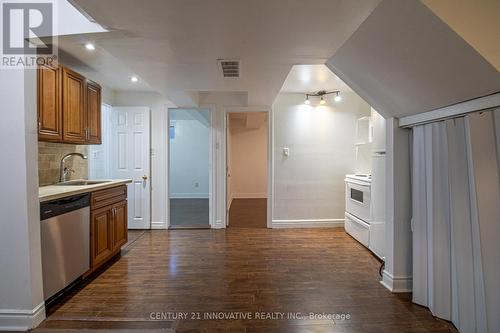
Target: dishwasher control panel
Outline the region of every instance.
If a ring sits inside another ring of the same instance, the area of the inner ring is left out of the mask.
[[[59,215],[86,207],[90,205],[90,194],[86,193],[86,194],[72,196],[41,203],[40,206],[40,220],[44,220]]]

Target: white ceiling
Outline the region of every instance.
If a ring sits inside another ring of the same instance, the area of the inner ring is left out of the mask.
[[[330,90],[351,91],[351,89],[330,70],[327,66],[322,64],[318,65],[296,65],[292,67],[281,89],[281,92],[296,93],[301,93],[316,92],[322,90]]]
[[[363,23],[326,64],[334,72],[368,103],[386,117],[399,117],[417,114],[494,93],[500,91],[500,76],[497,70],[451,28],[419,1],[404,1],[384,0]]]
[[[66,0],[60,0],[52,2],[56,18],[52,21],[53,27],[52,36],[56,36],[76,34],[106,32],[107,30],[97,23],[91,21],[86,17],[72,4]],[[49,35],[40,35],[36,37],[49,37]]]
[[[102,25],[116,32],[101,34],[102,38],[95,38],[96,46],[119,60],[131,72],[135,73],[153,89],[163,94],[178,106],[196,105],[198,92],[224,91],[248,92],[248,104],[253,105],[270,105],[279,91],[292,65],[299,64],[323,64],[352,34],[378,4],[379,0],[350,1],[336,0],[188,0],[150,0],[146,1],[126,0],[72,0],[82,9]],[[241,60],[241,79],[222,79],[217,66],[217,58],[235,58]],[[104,78],[118,74],[101,65],[98,70]],[[94,66],[93,59],[85,59],[89,66]]]
[[[133,91],[150,91],[154,90],[135,72],[130,69],[120,58],[113,55],[100,46],[100,40],[112,36],[122,34],[119,32],[106,33],[62,36],[58,37],[58,54],[60,62],[87,77],[105,86],[114,90]],[[92,51],[87,50],[84,45],[89,42],[95,44],[96,49]],[[129,79],[133,76],[139,76],[139,81],[134,83]]]
[[[56,35],[61,35],[78,34],[83,32],[87,33],[91,33],[106,32],[107,30],[97,23],[90,20],[86,17],[76,8],[74,3],[71,3],[66,0],[59,0],[54,2],[55,8],[57,12],[57,20],[56,25],[57,31]]]

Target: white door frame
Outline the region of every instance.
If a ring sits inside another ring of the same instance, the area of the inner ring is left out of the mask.
[[[214,188],[215,170],[213,161],[213,157],[215,156],[214,146],[213,142],[215,142],[214,137],[215,134],[213,121],[216,108],[212,105],[201,105],[198,107],[167,107],[166,112],[165,130],[166,136],[166,156],[165,161],[166,165],[165,186],[166,199],[165,208],[165,229],[169,229],[170,225],[170,190],[169,186],[170,164],[170,136],[169,132],[170,122],[170,110],[177,109],[208,109],[210,114],[209,139],[209,175],[209,226],[214,229],[214,225],[216,210],[214,206],[214,201],[215,195]]]
[[[267,228],[272,228],[273,192],[274,194],[273,183],[274,166],[273,159],[273,143],[274,145],[273,116],[272,109],[268,107],[248,106],[250,107],[225,107],[223,110],[223,129],[221,130],[223,137],[222,150],[223,162],[219,171],[219,175],[222,179],[223,183],[223,195],[222,199],[224,203],[224,211],[222,215],[224,229],[227,224],[227,175],[226,171],[227,161],[227,153],[226,149],[227,145],[227,117],[228,113],[247,112],[267,112],[268,116],[268,135],[267,142],[268,140],[267,173]]]

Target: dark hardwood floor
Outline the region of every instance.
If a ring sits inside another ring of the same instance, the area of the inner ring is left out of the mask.
[[[195,228],[209,228],[209,199],[170,199],[170,229]]]
[[[49,317],[40,327],[58,327],[60,320],[91,320],[135,321],[148,320],[153,316],[187,312],[188,319],[170,318],[170,326],[177,332],[395,332],[456,332],[449,323],[435,319],[427,309],[413,304],[408,294],[394,295],[379,284],[378,270],[380,263],[370,252],[339,229],[284,229],[230,228],[225,230],[190,230],[148,231],[128,247],[124,255],[101,274],[73,291],[49,310]],[[350,316],[349,320],[255,319],[256,312],[292,313],[343,314]],[[198,313],[202,318],[215,312],[219,315],[251,313],[252,319],[203,320],[197,319]]]
[[[128,248],[130,246],[146,232],[146,230],[137,230],[129,229],[128,232],[128,238],[127,243],[122,246],[122,249]]]
[[[267,199],[233,199],[229,211],[229,228],[267,228]]]

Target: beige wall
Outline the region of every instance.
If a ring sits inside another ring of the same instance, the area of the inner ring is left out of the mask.
[[[39,142],[38,145],[39,186],[54,184],[59,181],[59,167],[62,157],[68,153],[78,152],[88,156],[88,146],[84,145],[76,145],[56,143]],[[84,179],[88,178],[88,160],[84,160],[78,157],[70,157],[64,165],[76,171],[70,175],[70,179]]]
[[[230,131],[228,162],[230,177],[228,181],[228,191],[233,199],[238,198],[260,198],[267,197],[267,137],[268,127],[267,114],[264,112],[251,112],[246,114],[242,113],[230,115]],[[231,200],[231,196],[227,199]]]
[[[421,0],[425,5],[476,50],[500,72],[500,47],[498,42],[500,27],[500,21],[497,14],[500,13],[500,1],[496,0],[483,0],[479,1],[461,0],[442,0],[438,1],[430,0]]]

